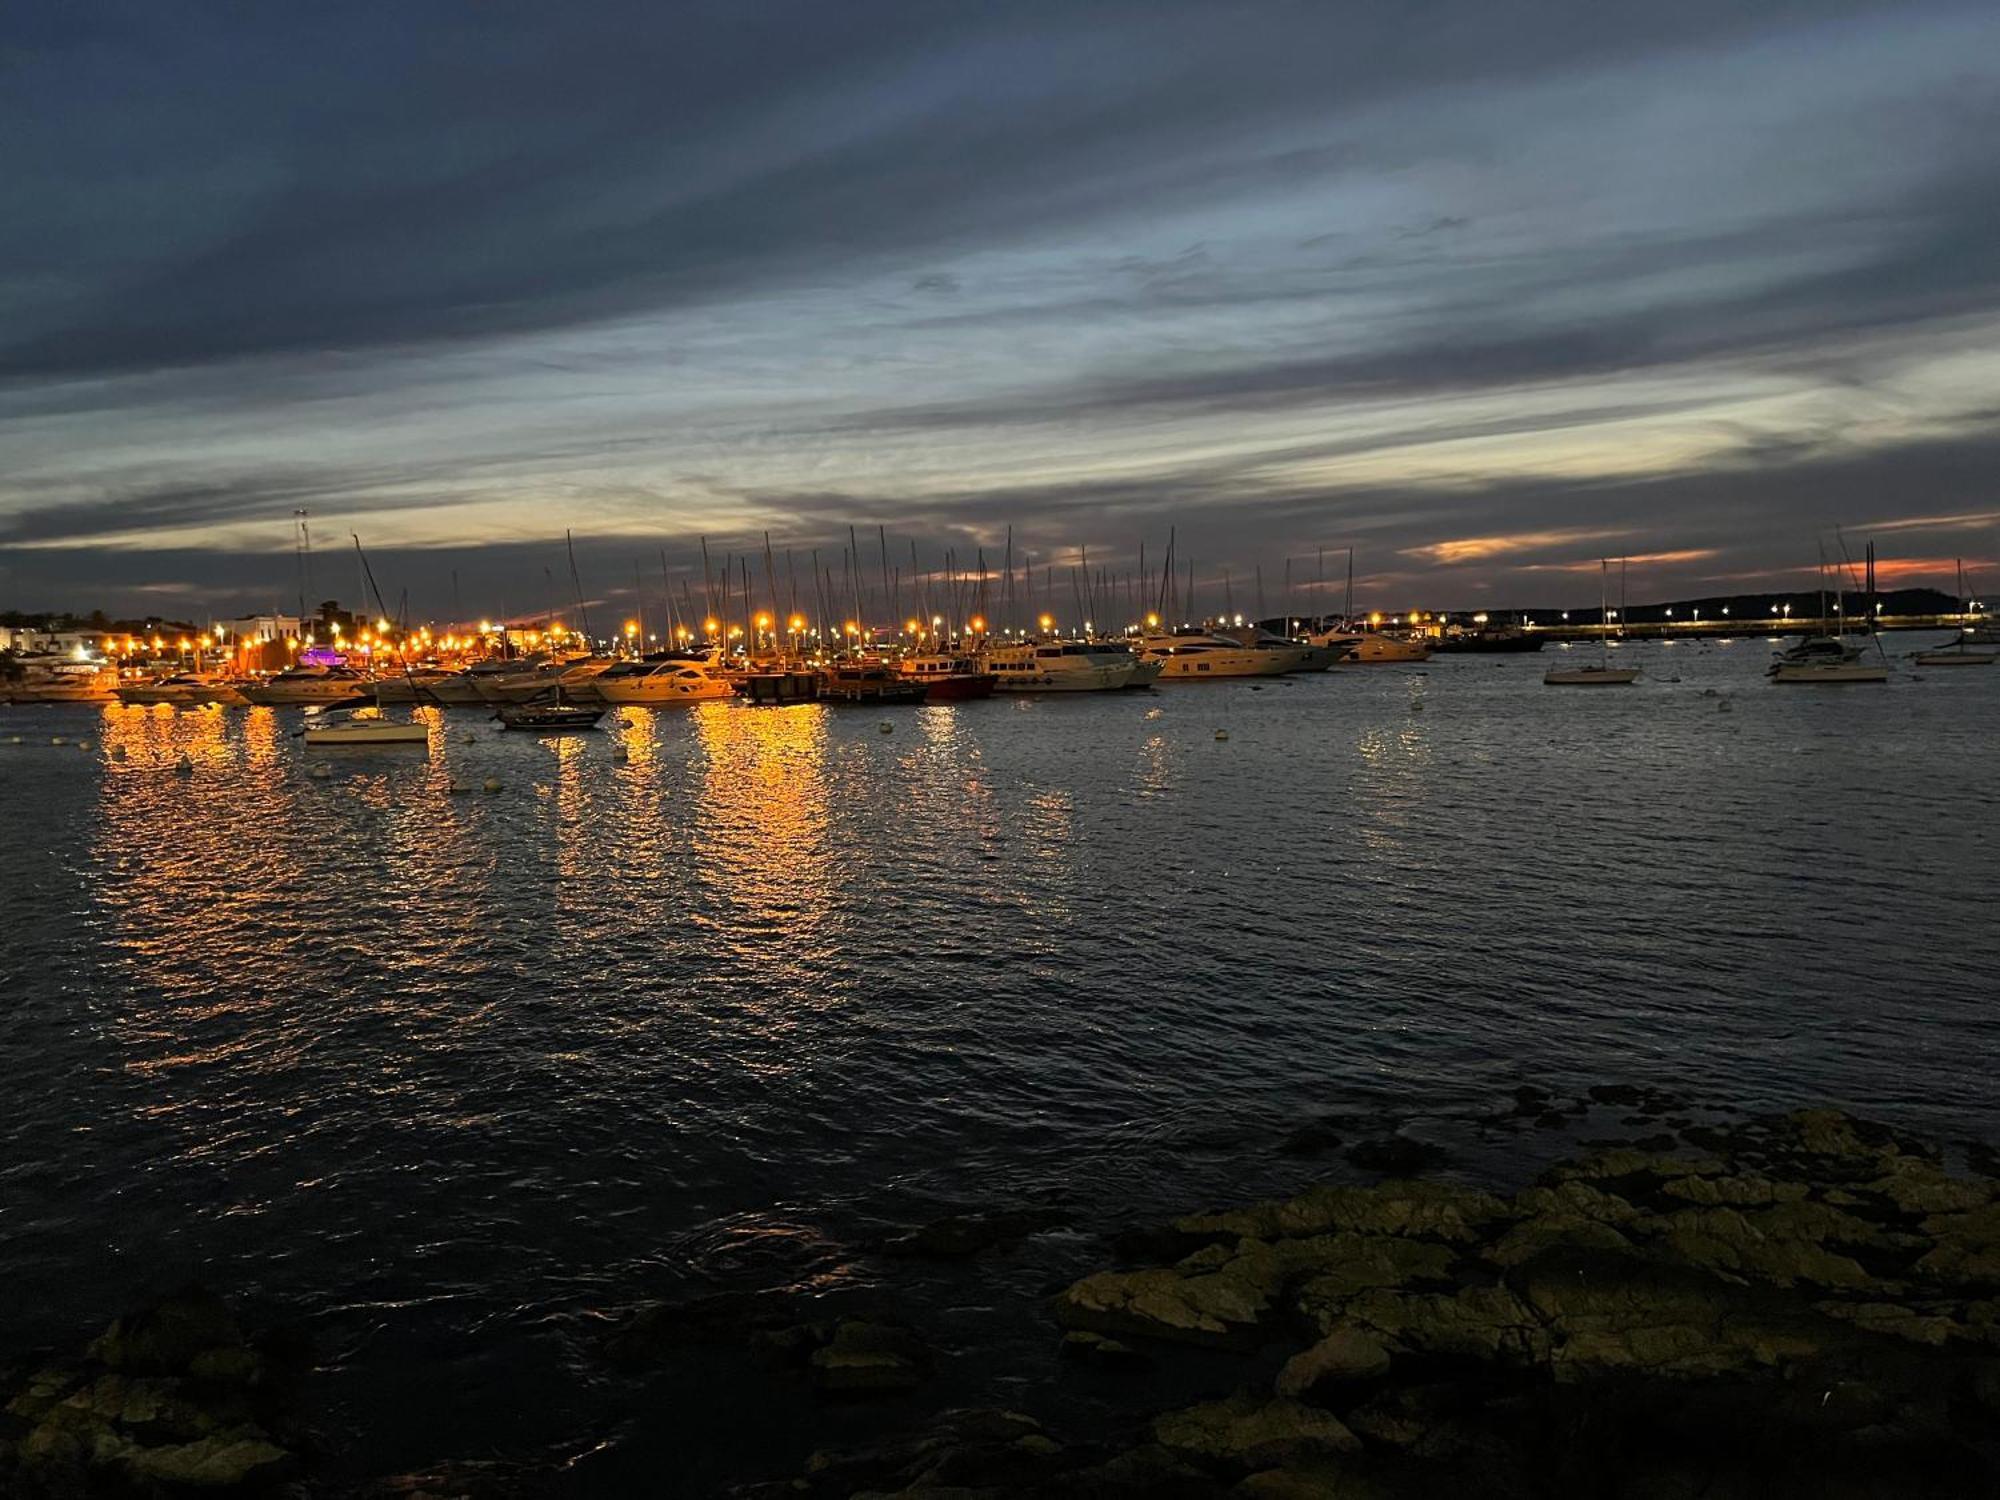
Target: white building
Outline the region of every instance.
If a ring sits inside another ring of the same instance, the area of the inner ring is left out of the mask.
[[[223,632],[225,639],[234,642],[270,643],[300,636],[301,624],[299,617],[273,614],[246,617],[216,622],[215,628]]]

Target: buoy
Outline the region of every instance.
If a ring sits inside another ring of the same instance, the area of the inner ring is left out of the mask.
[[[127,757],[127,748],[121,744],[111,747],[110,756],[114,761],[124,761]]]
[[[626,746],[621,742],[614,742],[612,749],[612,758],[614,762],[623,763],[629,760],[629,752]]]
[[[883,734],[891,734],[894,730],[894,726],[890,721],[884,720],[879,725],[879,732]]]
[[[478,739],[476,734],[468,731],[462,735],[462,742],[467,743],[473,743]]]
[[[50,742],[51,746],[62,746],[67,742],[64,736],[52,736]]]
[[[77,742],[79,749],[88,752],[93,749],[93,743],[88,739],[82,739]]]
[[[1415,699],[1410,702],[1409,709],[1412,713],[1424,711],[1425,705],[1422,699]]]
[[[1733,705],[1729,699],[1723,698],[1718,702],[1717,706],[1718,712],[1733,712]]]
[[[1225,741],[1229,739],[1229,732],[1225,729],[1217,729],[1214,733],[1214,739],[1218,741]]]
[[[470,784],[454,780],[448,786],[449,795],[456,796],[468,795],[473,790]]]
[[[315,765],[310,774],[315,779],[330,779],[332,774],[331,767],[322,763]]]
[[[8,743],[14,745],[19,745],[23,743],[23,737],[18,734],[9,736]]]
[[[190,757],[184,753],[176,763],[175,770],[178,775],[185,776],[191,776],[194,769],[193,763]]]
[[[483,784],[483,789],[487,794],[499,793],[502,789],[502,782],[497,778],[488,777]]]

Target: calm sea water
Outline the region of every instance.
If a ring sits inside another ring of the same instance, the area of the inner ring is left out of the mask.
[[[1284,1182],[1272,1142],[1306,1118],[1343,1109],[1415,1121],[1486,1109],[1515,1085],[1648,1081],[1748,1109],[1830,1100],[1944,1135],[1995,1134],[2000,668],[1937,671],[1879,689],[1769,688],[1765,641],[1625,647],[1648,676],[1632,691],[1543,689],[1541,657],[1464,658],[1271,682],[888,711],[716,707],[619,714],[610,732],[541,741],[460,710],[441,719],[428,753],[306,751],[292,711],[0,709],[0,825],[6,829],[6,919],[0,931],[0,1272],[11,1344],[70,1339],[128,1301],[193,1276],[317,1330],[339,1459],[355,1472],[574,1436],[607,1401],[641,1402],[591,1354],[596,1314],[641,1297],[735,1282],[866,1280],[880,1272],[857,1247],[887,1228],[986,1204],[1066,1204],[1078,1231],[1056,1269],[1102,1257],[1084,1232]],[[994,1272],[977,1296],[939,1281],[928,1291],[946,1331],[1004,1324],[997,1284],[1031,1297],[1050,1264],[1031,1255]],[[979,1396],[990,1362],[967,1357],[954,1379]]]

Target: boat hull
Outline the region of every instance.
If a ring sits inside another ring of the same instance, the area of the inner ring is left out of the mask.
[[[1277,676],[1297,668],[1293,652],[1245,650],[1241,652],[1209,651],[1183,656],[1168,656],[1161,662],[1162,670],[1159,680],[1163,683]]]
[[[1135,672],[1132,667],[1104,666],[1064,672],[997,673],[994,692],[1013,693],[1092,692],[1118,690],[1132,684]]]
[[[371,684],[364,681],[343,681],[330,683],[260,684],[242,689],[243,698],[252,705],[273,707],[324,705],[368,698]]]
[[[684,679],[660,684],[651,684],[641,681],[600,682],[594,685],[597,696],[606,703],[619,706],[663,707],[729,699],[738,695],[735,686],[718,678],[701,681]]]
[[[1631,685],[1640,676],[1640,668],[1579,668],[1575,669],[1553,669],[1544,675],[1544,684],[1551,686],[1600,686]]]
[[[428,744],[429,728],[423,724],[382,723],[340,725],[306,729],[303,738],[308,746],[330,748],[412,744]]]
[[[542,733],[557,733],[595,730],[599,721],[608,710],[602,706],[588,707],[573,706],[560,709],[504,708],[497,715],[506,730]]]
[[[1940,651],[1918,653],[1913,659],[1916,665],[1930,667],[1953,666],[1988,666],[2000,659],[2000,652],[1942,650]]]
[[[969,674],[958,676],[909,679],[923,688],[923,702],[930,703],[979,700],[991,697],[995,691],[997,679],[992,674]]]
[[[1812,685],[1880,684],[1888,681],[1887,667],[1858,662],[1849,663],[1777,664],[1770,669],[1769,680],[1775,684]]]

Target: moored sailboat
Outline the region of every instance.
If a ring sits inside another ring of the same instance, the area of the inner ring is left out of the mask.
[[[1543,680],[1546,686],[1585,686],[1630,685],[1641,675],[1638,668],[1614,668],[1609,661],[1608,559],[1601,559],[1600,620],[1600,661],[1576,667],[1555,666],[1546,671]]]

